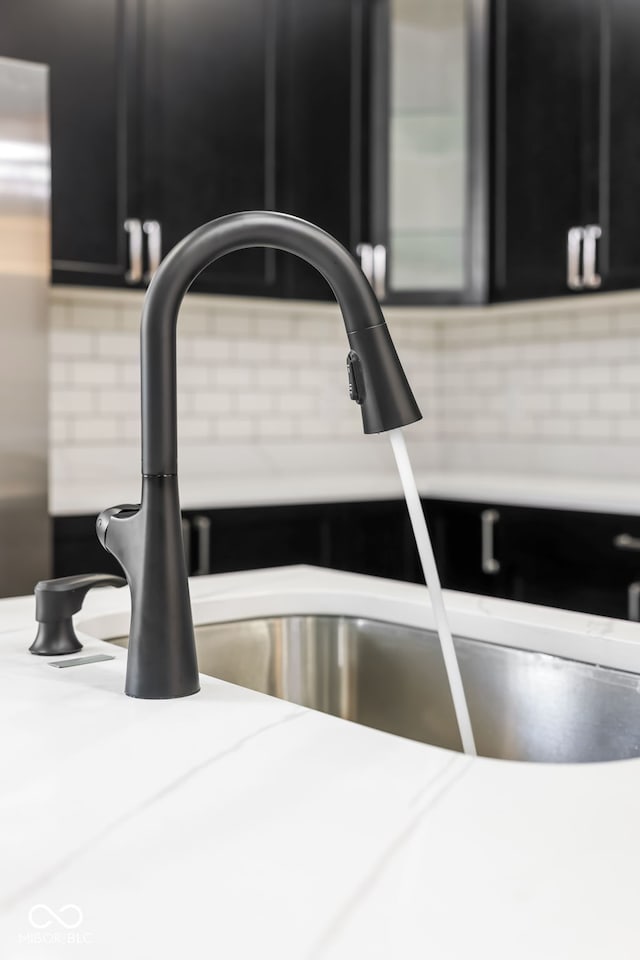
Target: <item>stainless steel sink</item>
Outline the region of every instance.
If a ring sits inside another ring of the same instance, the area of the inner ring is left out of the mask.
[[[407,738],[455,750],[461,746],[436,633],[365,619],[317,616],[292,616],[200,626],[196,630],[198,660],[201,673]],[[456,637],[455,641],[479,754],[489,757],[536,762],[587,762],[640,756],[640,676],[555,657]],[[126,638],[112,641],[126,646]]]

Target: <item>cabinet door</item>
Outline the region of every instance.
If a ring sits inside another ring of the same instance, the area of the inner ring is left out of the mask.
[[[275,0],[147,0],[144,7],[143,134],[144,206],[146,219],[160,222],[164,253],[191,231],[209,220],[237,211],[275,208],[276,40],[277,36]],[[256,294],[276,293],[276,252],[261,249],[231,253],[202,274],[193,288],[201,291]]]
[[[50,87],[52,166],[52,252],[54,281],[123,285],[128,267],[128,247],[123,223],[131,211],[130,146],[128,134],[131,117],[127,83],[131,62],[129,41],[134,42],[132,3],[127,0],[4,0],[0,7],[0,55],[46,63],[50,68]]]
[[[55,517],[53,521],[53,576],[57,578],[85,573],[110,573],[120,576],[125,576],[117,560],[103,549],[96,536],[95,525],[96,517],[91,516]]]
[[[363,198],[365,191],[363,152],[364,95],[366,48],[365,26],[367,10],[364,0],[325,0],[321,3],[304,3],[299,0],[281,0],[281,42],[279,56],[281,68],[278,110],[280,118],[279,157],[280,207],[283,211],[306,219],[325,229],[355,254],[363,235]],[[334,295],[319,273],[298,258],[287,256],[282,265],[286,293],[294,298],[331,299]]]
[[[503,538],[504,521],[503,510],[494,505],[452,501],[427,500],[424,504],[441,581],[444,588],[483,595],[503,597],[508,596],[508,584],[505,574],[505,554]]]
[[[494,40],[494,82],[493,261],[493,297],[500,300],[568,294],[568,236],[570,228],[588,225],[595,214],[595,191],[597,187],[597,85],[592,78],[598,67],[597,48],[598,22],[596,0],[516,0],[497,0],[495,7]]]
[[[640,286],[640,234],[636,199],[640,194],[640,56],[640,5],[634,0],[601,0],[601,51],[600,208],[599,223],[602,233],[598,246],[598,269],[601,276],[603,289],[616,289]]]
[[[481,301],[486,298],[487,265],[486,210],[488,3],[453,0],[419,3],[414,0],[377,0],[373,3],[371,150],[372,173],[370,195],[373,286],[379,297],[394,302],[442,302]]]
[[[223,509],[210,512],[210,551],[211,573],[217,573],[303,563],[322,566],[329,566],[329,543],[325,512],[322,506],[255,507],[240,509]]]
[[[640,598],[640,518],[621,517],[571,511],[510,508],[504,527],[504,550],[507,561],[506,571],[509,582],[509,596],[515,600],[621,619],[640,618],[640,613],[637,609]]]
[[[424,582],[419,572],[418,561],[406,507],[403,500],[374,502],[338,504],[328,508],[331,518],[331,567],[345,571],[406,581]]]

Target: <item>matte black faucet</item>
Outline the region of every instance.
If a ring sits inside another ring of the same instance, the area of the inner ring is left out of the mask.
[[[120,561],[130,585],[132,609],[125,692],[132,697],[155,699],[185,697],[200,689],[188,584],[183,551],[177,472],[176,329],[179,308],[186,291],[203,269],[223,255],[246,247],[276,247],[307,260],[327,279],[341,308],[350,348],[347,360],[350,395],[361,407],[365,434],[387,431],[420,420],[421,415],[400,363],[376,297],[353,257],[332,236],[304,220],[274,212],[246,212],[223,217],[194,230],[171,251],[158,269],[147,292],[142,315],[141,334],[142,424],[142,504],[113,507],[100,514],[95,525],[101,545]]]

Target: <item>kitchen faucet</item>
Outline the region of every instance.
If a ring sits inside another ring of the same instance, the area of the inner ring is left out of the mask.
[[[142,503],[116,506],[102,512],[95,523],[100,544],[120,561],[130,587],[132,608],[125,692],[132,697],[155,699],[184,697],[200,690],[186,567],[184,559],[177,470],[176,323],[181,302],[190,285],[209,264],[232,251],[252,247],[278,248],[307,260],[326,278],[340,305],[350,347],[347,362],[350,395],[361,407],[364,432],[368,434],[387,431],[420,420],[421,415],[400,363],[376,297],[354,259],[341,244],[323,230],[303,220],[282,213],[256,211],[229,215],[205,224],[184,238],[167,256],[155,274],[146,295],[141,322],[142,451]]]

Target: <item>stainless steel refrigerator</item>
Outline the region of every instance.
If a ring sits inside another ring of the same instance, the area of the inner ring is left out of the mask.
[[[48,290],[50,270],[50,160],[48,110],[48,70],[45,66],[0,58],[0,597],[31,593],[36,581],[50,574],[50,531],[47,499],[48,423]]]

